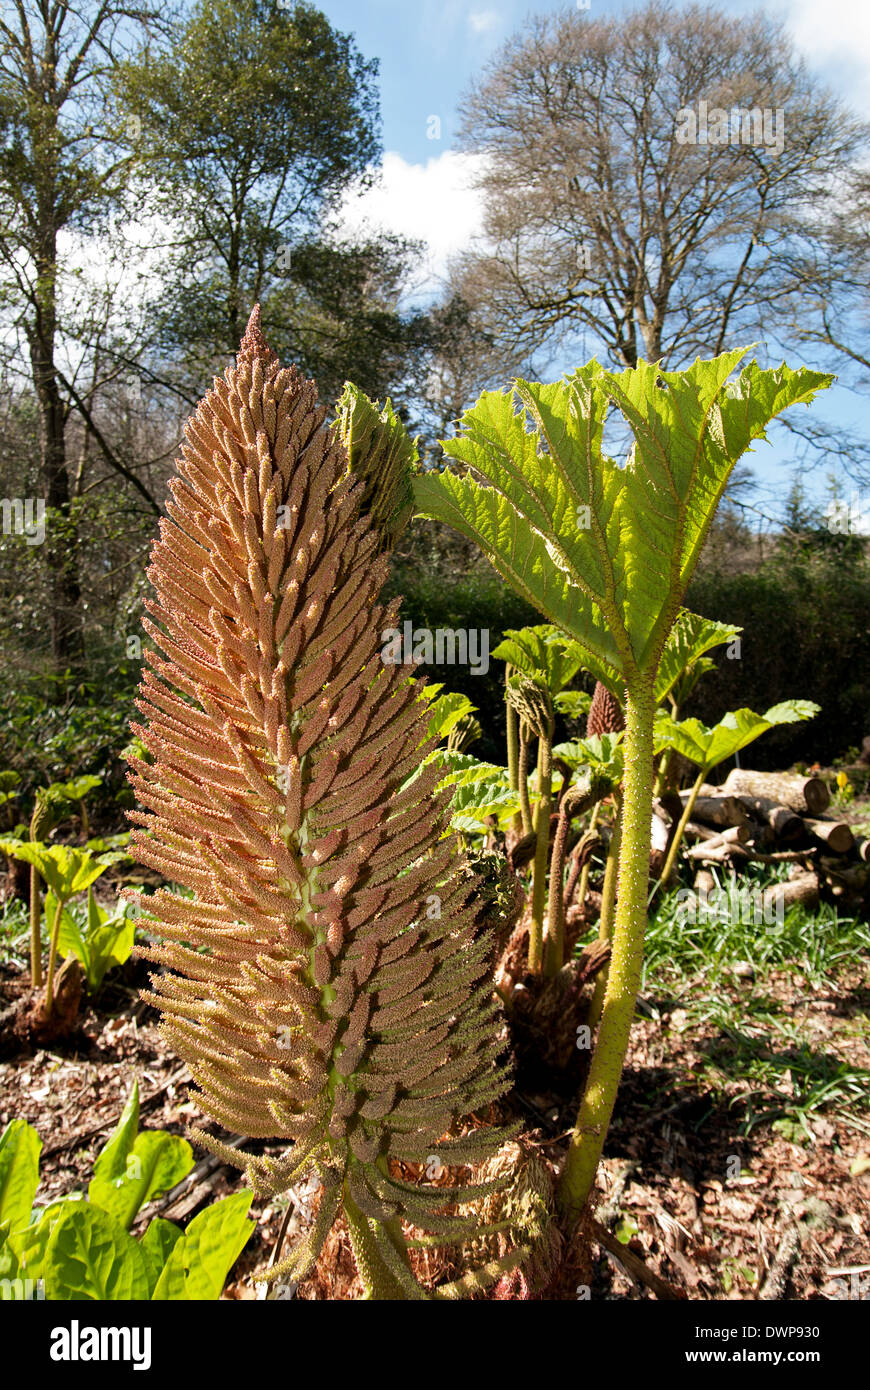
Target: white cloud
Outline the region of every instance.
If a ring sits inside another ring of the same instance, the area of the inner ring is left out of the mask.
[[[870,67],[870,8],[865,0],[790,0],[783,13],[794,41],[813,68],[829,68],[828,81],[853,105],[867,111],[870,106],[870,90],[867,83],[867,72]]]
[[[499,24],[500,17],[499,12],[491,10],[474,11],[469,14],[468,21],[469,26],[474,33],[485,33],[495,28]]]
[[[384,158],[380,183],[360,196],[348,197],[341,208],[341,230],[345,235],[380,229],[425,242],[428,249],[425,269],[426,283],[421,289],[433,290],[438,279],[444,275],[449,257],[467,246],[470,239],[482,229],[482,198],[471,184],[480,165],[480,156],[447,151],[423,164],[408,163],[396,152],[387,152]]]

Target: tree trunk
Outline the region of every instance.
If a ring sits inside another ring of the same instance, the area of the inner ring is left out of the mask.
[[[30,327],[29,340],[32,375],[40,413],[42,470],[46,509],[45,561],[48,568],[52,600],[49,624],[51,647],[55,669],[59,674],[68,668],[80,669],[85,661],[79,573],[79,550],[76,521],[71,512],[71,494],[65,442],[65,408],[60,394],[54,362],[56,326],[56,234],[53,217],[48,213],[40,240],[42,253],[38,261],[35,300],[35,323]]]

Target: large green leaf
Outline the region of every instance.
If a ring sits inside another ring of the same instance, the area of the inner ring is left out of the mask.
[[[134,1080],[130,1094],[117,1124],[97,1158],[94,1165],[94,1176],[110,1180],[121,1176],[125,1173],[127,1155],[131,1154],[138,1130],[139,1114],[139,1098],[138,1081]]]
[[[746,708],[727,713],[714,727],[708,727],[696,719],[676,721],[661,711],[656,724],[656,735],[660,746],[672,747],[707,773],[720,763],[741,750],[775,725],[809,719],[819,712],[819,706],[805,700],[791,700],[772,707],[762,716]]]
[[[686,609],[680,609],[673,626],[668,634],[658,667],[655,684],[655,702],[660,705],[681,685],[680,700],[684,700],[702,674],[714,666],[703,655],[715,646],[733,640],[742,629],[702,617]],[[623,704],[625,700],[625,683],[616,667],[590,653],[584,652],[583,646],[574,639],[564,637],[559,641],[567,654],[579,657],[584,667]]]
[[[7,1224],[13,1231],[28,1224],[39,1178],[39,1157],[42,1145],[37,1132],[23,1119],[12,1119],[0,1136],[0,1223]]]
[[[121,964],[129,958],[134,944],[135,922],[123,908],[111,915],[99,906],[89,887],[86,925],[82,928],[70,910],[63,910],[57,946],[62,957],[74,955],[84,966],[88,987],[93,995],[100,989],[107,970],[114,964]],[[56,900],[50,892],[46,898],[46,920],[52,921]]]
[[[449,786],[453,788],[452,812],[451,824],[454,829],[476,834],[483,829],[488,818],[494,816],[500,826],[507,825],[520,810],[519,793],[510,787],[508,770],[501,766],[478,761],[471,755],[449,751],[438,754],[439,761],[447,774],[439,784],[439,790]],[[531,794],[532,803],[537,799]]]
[[[148,1131],[138,1134],[138,1088],[136,1084],[116,1129],[95,1162],[93,1175],[88,1190],[89,1201],[113,1216],[127,1229],[144,1203],[160,1193],[168,1190],[184,1178],[194,1165],[193,1153],[188,1141],[164,1131]]]
[[[617,781],[622,777],[624,751],[622,733],[606,733],[554,745],[553,757],[562,761],[573,771],[581,767],[588,767]]]
[[[448,692],[431,701],[428,713],[428,737],[432,738],[445,739],[461,718],[474,713],[478,710],[466,695],[456,692]]]
[[[557,711],[573,719],[578,719],[588,714],[591,705],[592,695],[585,691],[564,690],[557,693],[554,697],[554,706]]]
[[[96,1301],[146,1299],[148,1295],[148,1281],[145,1262],[137,1243],[112,1216],[90,1203],[78,1202],[67,1206],[53,1226],[41,1270],[47,1298],[53,1300],[92,1300]]]
[[[49,1239],[54,1226],[68,1207],[84,1201],[84,1193],[74,1192],[34,1212],[32,1221],[23,1227],[9,1232],[8,1239],[10,1244],[20,1261],[22,1272],[28,1277],[35,1279],[42,1276],[42,1267]]]
[[[333,426],[348,454],[351,472],[363,482],[360,514],[368,517],[381,536],[384,547],[390,549],[409,520],[413,509],[411,474],[418,461],[418,450],[389,401],[382,407],[369,399],[359,388],[348,381],[337,407],[337,415]]]
[[[155,1301],[217,1299],[222,1291],[227,1274],[252,1234],[255,1226],[246,1219],[253,1195],[250,1191],[240,1191],[209,1206],[191,1221],[183,1237],[174,1244],[152,1295]]]
[[[416,510],[424,516],[445,522],[476,542],[505,580],[549,620],[575,638],[589,653],[613,666],[622,678],[655,668],[714,513],[736,461],[764,431],[770,420],[790,405],[808,401],[833,378],[805,369],[760,370],[753,362],[730,385],[728,379],[746,353],[740,349],[672,374],[646,362],[615,375],[590,362],[567,380],[550,385],[517,381],[508,392],[486,392],[462,420],[462,435],[444,443],[445,452],[473,470],[462,474],[429,471],[414,480]],[[635,443],[625,467],[603,455],[602,430],[611,402],[619,407],[634,432]]]
[[[10,1223],[0,1223],[0,1281],[14,1280],[19,1277],[21,1267],[18,1256],[9,1238],[10,1234]]]
[[[504,640],[492,651],[491,655],[510,664],[518,671],[528,676],[540,674],[552,696],[556,696],[574,678],[582,664],[581,655],[574,651],[567,650],[560,640],[565,635],[551,624],[542,624],[517,630],[505,629]]]
[[[95,775],[83,775],[68,781],[52,783],[47,790],[49,796],[75,802],[80,802],[92,791],[102,785],[103,779]]]
[[[86,889],[99,878],[108,866],[98,860],[87,851],[63,845],[46,845],[36,841],[29,842],[6,839],[0,841],[0,851],[31,864],[35,866],[55,898],[65,901],[73,895]]]
[[[678,704],[685,700],[702,672],[711,669],[713,662],[706,662],[705,654],[714,647],[734,640],[743,629],[705,618],[686,609],[681,609],[666,641],[659,666],[655,687],[656,704],[662,704],[690,671],[696,677],[681,689]]]
[[[184,1236],[182,1229],[173,1222],[158,1217],[151,1221],[140,1239],[139,1244],[145,1263],[148,1279],[148,1298],[152,1296],[163,1269],[177,1241]]]

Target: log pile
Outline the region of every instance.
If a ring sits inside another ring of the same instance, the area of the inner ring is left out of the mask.
[[[856,839],[849,823],[829,813],[830,795],[826,782],[819,777],[733,769],[722,786],[703,785],[684,833],[688,856],[702,872],[705,865],[720,864],[733,868],[750,861],[766,863],[790,862],[793,866],[786,889],[788,902],[803,901],[810,905],[822,897],[852,911],[870,905],[870,838]],[[675,801],[656,802],[655,812],[662,821],[673,824]],[[684,809],[690,792],[678,793]]]

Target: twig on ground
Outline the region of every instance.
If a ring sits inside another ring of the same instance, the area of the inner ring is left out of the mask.
[[[675,1288],[650,1270],[639,1256],[622,1244],[603,1226],[597,1221],[593,1221],[593,1234],[596,1241],[618,1260],[630,1277],[649,1288],[659,1299],[675,1301],[684,1301],[687,1296],[684,1292]]]
[[[801,1244],[801,1233],[797,1224],[792,1223],[787,1227],[778,1247],[765,1282],[758,1295],[760,1301],[774,1301],[783,1299],[792,1268],[800,1252]]]

